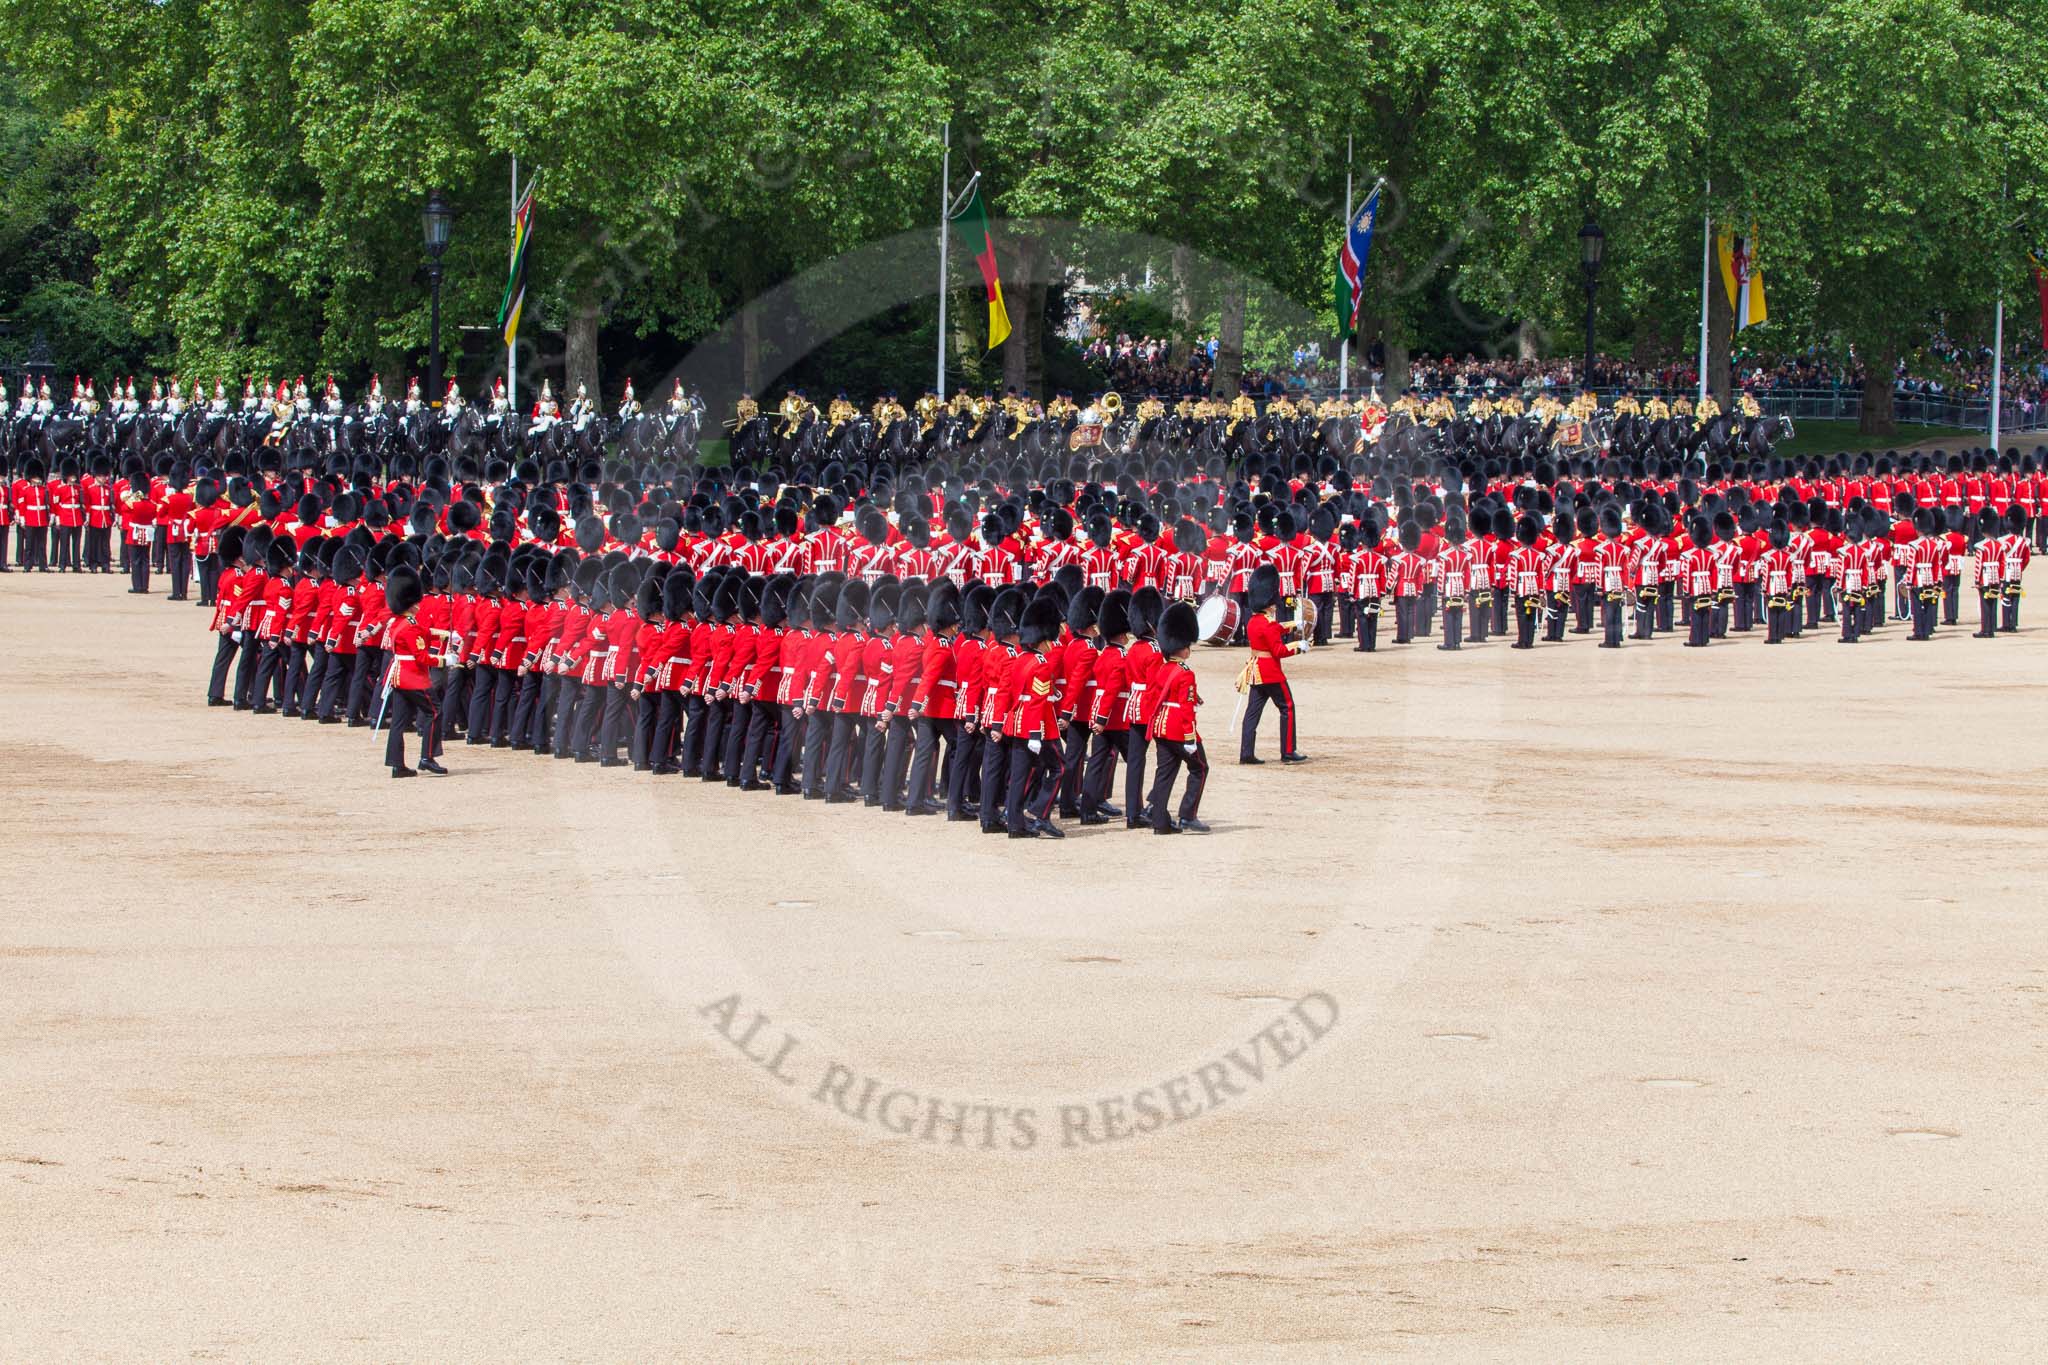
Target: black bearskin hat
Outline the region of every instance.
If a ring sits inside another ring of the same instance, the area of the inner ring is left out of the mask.
[[[1019,631],[1021,643],[1028,651],[1056,641],[1060,635],[1063,623],[1063,615],[1058,604],[1049,597],[1037,597],[1023,611]]]
[[[962,621],[962,599],[958,588],[949,581],[942,580],[932,586],[927,595],[925,608],[928,625],[935,631],[941,631],[960,625]]]
[[[424,596],[424,586],[418,571],[407,566],[401,566],[392,570],[386,579],[385,588],[386,603],[393,616],[401,616],[417,607]]]
[[[1277,605],[1280,597],[1280,577],[1276,566],[1262,563],[1253,570],[1247,581],[1246,604],[1249,611],[1255,614]]]
[[[1165,609],[1158,629],[1156,646],[1161,656],[1169,658],[1193,647],[1200,635],[1196,612],[1190,604],[1176,601]]]

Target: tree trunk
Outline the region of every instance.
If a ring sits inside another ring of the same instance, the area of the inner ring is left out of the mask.
[[[1732,396],[1731,370],[1734,312],[1717,278],[1709,285],[1708,318],[1707,384],[1709,393],[1718,400],[1724,411],[1730,409]]]
[[[1216,362],[1212,372],[1211,397],[1232,398],[1240,392],[1244,368],[1243,353],[1246,312],[1246,284],[1243,275],[1232,273],[1224,281],[1221,289],[1219,332]]]
[[[760,321],[758,309],[750,303],[743,303],[741,310],[741,381],[742,395],[759,398],[762,378]]]
[[[1049,263],[1040,259],[1038,272],[1025,286],[1025,369],[1022,393],[1028,397],[1046,397],[1046,319],[1049,288],[1044,267]]]
[[[1012,329],[1001,350],[1004,388],[1015,390],[1019,396],[1031,397],[1043,383],[1043,327],[1045,303],[1045,249],[1041,238],[1019,234],[1007,238],[1014,248],[1015,272],[1003,281],[1005,303]]]
[[[579,382],[587,387],[588,396],[602,408],[597,348],[600,319],[600,309],[594,293],[578,301],[574,307],[565,336],[565,397],[573,397]]]
[[[1190,354],[1194,325],[1193,249],[1181,243],[1173,248],[1170,260],[1172,332],[1169,358],[1171,366],[1178,368],[1185,364]]]
[[[1526,320],[1518,325],[1515,335],[1517,359],[1524,362],[1533,362],[1542,359],[1537,325]]]
[[[1410,351],[1405,339],[1398,339],[1394,329],[1389,325],[1383,344],[1385,355],[1385,373],[1383,398],[1390,402],[1410,385]]]
[[[1879,347],[1859,347],[1858,352],[1865,360],[1861,409],[1858,425],[1859,435],[1888,436],[1895,434],[1894,407],[1894,371],[1897,357],[1895,343],[1887,343]]]

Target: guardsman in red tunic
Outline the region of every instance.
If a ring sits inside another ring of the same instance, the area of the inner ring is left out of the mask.
[[[1773,520],[1767,531],[1769,546],[1759,561],[1760,580],[1765,594],[1767,632],[1767,644],[1781,643],[1790,632],[1792,619],[1799,607],[1795,591],[1799,577],[1797,563],[1790,549],[1791,528],[1784,519]]]
[[[417,620],[417,611],[425,590],[417,571],[403,563],[388,573],[385,586],[386,601],[393,614],[387,637],[390,719],[385,761],[395,779],[417,776],[420,771],[445,775],[435,750],[435,701],[430,677],[438,649],[430,631]],[[417,771],[405,765],[405,733],[410,728],[417,728],[421,737],[420,758]]]
[[[167,478],[159,500],[159,522],[162,527],[166,548],[166,562],[171,581],[170,601],[187,601],[192,567],[191,544],[195,501],[188,489],[190,480],[188,467],[176,462]]]
[[[1914,515],[1915,538],[1907,547],[1907,562],[1912,592],[1911,613],[1913,628],[1909,638],[1918,641],[1932,639],[1940,606],[1941,584],[1945,571],[1946,545],[1940,533],[1940,516],[1933,508],[1922,507]]]
[[[999,592],[989,607],[987,630],[989,641],[982,655],[983,685],[980,719],[983,739],[981,778],[980,826],[984,835],[1006,832],[1003,808],[1009,764],[1006,728],[1014,698],[1012,674],[1020,656],[1019,619],[1028,600],[1022,590],[1014,586]]]
[[[824,798],[827,804],[851,804],[856,798],[853,788],[858,779],[861,749],[866,727],[859,711],[865,686],[866,624],[870,593],[866,584],[850,576],[839,592],[834,620],[831,685],[825,699],[825,710],[829,717],[830,743],[825,759]]]
[[[1595,576],[1594,589],[1599,602],[1603,633],[1602,647],[1619,648],[1622,643],[1624,604],[1631,595],[1634,555],[1624,539],[1620,505],[1610,503],[1599,510],[1596,537],[1590,548],[1590,562]]]
[[[1082,816],[1081,789],[1091,737],[1086,718],[1092,709],[1096,658],[1098,651],[1097,620],[1106,592],[1088,585],[1071,595],[1065,616],[1066,636],[1047,651],[1059,675],[1059,721],[1063,747],[1060,813],[1063,818],[1078,819]]]
[[[48,535],[48,493],[43,465],[39,460],[30,459],[24,466],[22,475],[11,485],[11,509],[16,531],[17,566],[24,572],[48,571],[47,553]]]
[[[954,667],[953,644],[961,629],[961,594],[950,581],[942,579],[929,588],[924,602],[924,629],[920,645],[918,675],[903,714],[915,728],[913,753],[908,774],[905,813],[916,817],[937,814],[940,808],[935,799],[935,778],[948,770],[937,754],[942,741],[952,765],[960,764],[957,700],[960,686]],[[950,806],[950,783],[947,813],[950,820],[967,818]]]
[[[150,545],[157,531],[157,506],[151,497],[150,479],[138,472],[130,478],[118,500],[124,545],[128,546],[131,575],[130,594],[146,594],[149,590]]]
[[[1297,719],[1293,700],[1281,661],[1303,652],[1288,641],[1295,628],[1284,628],[1279,624],[1280,584],[1278,571],[1270,564],[1255,569],[1248,583],[1247,602],[1253,615],[1245,628],[1256,680],[1248,695],[1240,741],[1240,764],[1263,763],[1254,753],[1258,724],[1269,702],[1277,706],[1280,715],[1282,763],[1306,762],[1306,756],[1297,749]]]
[[[801,782],[803,800],[823,800],[826,795],[825,781],[833,722],[829,704],[839,647],[836,628],[838,603],[843,581],[840,573],[820,573],[810,603],[811,637],[804,653],[799,686],[794,690],[804,731]]]
[[[952,667],[957,683],[955,692],[959,737],[958,748],[950,754],[946,781],[948,822],[978,820],[982,764],[987,738],[980,725],[980,713],[985,694],[985,655],[992,646],[987,630],[988,615],[997,593],[990,584],[975,582],[960,597],[961,627],[953,638]]]
[[[1080,799],[1082,825],[1107,824],[1114,809],[1108,799],[1118,758],[1128,756],[1129,728],[1125,718],[1129,695],[1125,655],[1131,642],[1130,593],[1121,589],[1105,595],[1098,608],[1096,621],[1099,646],[1093,653],[1087,706],[1076,714],[1091,737]]]
[[[1348,547],[1342,575],[1347,577],[1356,637],[1355,652],[1374,652],[1387,576],[1387,560],[1380,546],[1382,529],[1375,515],[1367,515],[1360,523],[1344,529],[1343,538]]]
[[[885,804],[882,788],[882,776],[887,747],[886,707],[894,689],[896,610],[901,591],[900,582],[885,576],[874,585],[870,594],[866,635],[862,652],[862,684],[858,708],[863,736],[856,752],[861,798],[866,806],[878,808]]]
[[[903,814],[906,809],[906,786],[915,740],[915,725],[907,713],[916,693],[925,647],[926,591],[923,578],[915,577],[902,581],[892,604],[895,615],[894,629],[888,641],[887,684],[878,694],[880,710],[875,722],[875,733],[881,744],[883,759],[878,779],[879,804],[884,811]]]
[[[1679,591],[1690,607],[1687,647],[1704,647],[1710,642],[1713,622],[1717,565],[1712,524],[1705,515],[1695,516],[1689,527],[1690,544],[1679,558]]]
[[[1154,834],[1207,833],[1210,829],[1198,816],[1209,765],[1197,726],[1197,709],[1201,701],[1187,659],[1199,630],[1192,607],[1177,602],[1165,609],[1157,634],[1161,658],[1153,676],[1159,697],[1150,726],[1157,773],[1148,800]],[[1168,812],[1173,785],[1183,764],[1189,773],[1175,821]]]
[[[1972,638],[1995,638],[1998,630],[1999,609],[2003,599],[2004,554],[2002,543],[2002,518],[1995,512],[1967,514],[1968,535],[1974,538],[1973,584],[1980,605],[1980,628]]]
[[[1510,556],[1508,567],[1509,592],[1513,598],[1517,636],[1513,649],[1530,649],[1534,647],[1537,627],[1545,603],[1542,584],[1547,557],[1538,545],[1542,528],[1533,516],[1525,514],[1517,519],[1514,528],[1516,546]]]
[[[348,680],[356,657],[355,629],[360,612],[360,578],[364,552],[358,545],[344,541],[322,586],[319,613],[325,623],[322,648],[325,663],[318,690],[317,724],[342,724],[341,706],[345,703]],[[233,603],[243,596],[243,574],[237,573],[231,590],[228,573],[224,571],[217,587],[218,601],[217,614],[226,615],[233,612]],[[231,564],[235,557],[229,542],[241,528],[232,527],[221,533],[220,559]]]
[[[1388,585],[1395,599],[1397,644],[1409,643],[1418,631],[1417,619],[1421,610],[1430,562],[1419,553],[1423,533],[1421,525],[1413,519],[1403,519],[1396,532],[1399,549],[1390,557],[1388,574],[1391,581]]]
[[[297,577],[297,556],[293,541],[287,536],[273,535],[268,546],[263,593],[254,606],[252,619],[259,659],[250,700],[256,715],[276,714],[281,708],[288,666],[288,620]]]
[[[691,618],[695,581],[688,567],[677,563],[660,582],[662,628],[650,647],[641,653],[641,686],[654,707],[654,718],[645,756],[654,776],[673,776],[681,772],[677,740],[684,712],[683,681],[690,669],[689,643],[695,626]]]
[[[1876,580],[1871,543],[1866,538],[1865,520],[1856,508],[1846,510],[1844,518],[1844,540],[1835,558],[1835,570],[1841,621],[1840,643],[1856,643],[1860,638],[1868,612],[1869,585]]]
[[[2001,629],[2008,632],[2017,631],[2024,573],[2031,557],[2026,511],[2016,504],[2007,508],[2003,514],[2005,531],[2001,542],[2004,552]]]
[[[1463,631],[1476,573],[1480,571],[1475,556],[1468,542],[1464,513],[1454,508],[1445,517],[1443,530],[1444,548],[1437,558],[1435,567],[1440,593],[1444,640],[1436,648],[1447,651],[1456,651],[1462,648]]]
[[[298,556],[297,574],[288,603],[285,634],[287,663],[280,708],[288,718],[313,719],[314,682],[318,675],[309,667],[309,654],[320,597],[324,567],[320,555],[320,541],[307,543]]]
[[[48,499],[53,526],[57,572],[82,572],[81,557],[82,528],[84,516],[79,463],[75,458],[66,456],[59,464],[57,475],[47,484]]]
[[[1064,623],[1057,600],[1039,596],[1025,606],[1018,629],[1019,651],[1010,668],[1011,702],[1004,727],[1008,760],[1005,822],[1009,839],[1064,838],[1064,833],[1052,818],[1065,767],[1059,735],[1058,695],[1062,680],[1059,662],[1050,656]]]
[[[736,679],[735,714],[745,716],[744,734],[735,728],[734,739],[729,742],[729,754],[737,745],[737,758],[728,760],[727,781],[743,791],[766,790],[782,725],[778,699],[783,663],[783,647],[788,617],[787,600],[795,582],[793,575],[779,574],[764,581],[756,595],[750,594],[749,627],[752,635],[751,660],[743,675]]]

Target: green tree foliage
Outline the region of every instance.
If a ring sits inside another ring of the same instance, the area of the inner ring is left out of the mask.
[[[993,357],[963,333],[957,362],[978,381],[1045,386],[1064,371],[1053,336],[1062,279],[1131,280],[1151,267],[1178,337],[1220,324],[1224,373],[1281,345],[1271,298],[1323,315],[1343,215],[1346,139],[1354,145],[1358,195],[1389,181],[1367,289],[1368,328],[1399,377],[1412,347],[1576,349],[1584,343],[1576,229],[1590,210],[1608,230],[1599,300],[1601,349],[1688,355],[1697,336],[1701,213],[1757,228],[1773,313],[1762,346],[1852,348],[1877,369],[1939,332],[1974,338],[1987,297],[2024,284],[2022,221],[2047,219],[2048,86],[2038,4],[1988,0],[1281,0],[966,3],[748,0],[0,0],[15,71],[0,105],[0,308],[63,321],[85,364],[147,355],[190,372],[386,371],[418,365],[428,331],[417,212],[429,187],[449,192],[461,213],[446,270],[450,345],[464,374],[495,364],[489,332],[505,270],[508,158],[541,175],[528,330],[548,360],[595,379],[598,345],[687,344],[769,289],[860,245],[935,226],[940,124],[953,121],[956,180],[979,168],[995,215],[1016,223],[1002,244],[1017,336]],[[750,340],[746,371],[921,384],[937,319],[910,307],[807,360]],[[953,280],[971,312],[971,263]]]

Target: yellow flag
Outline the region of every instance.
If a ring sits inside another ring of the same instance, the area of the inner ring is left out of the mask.
[[[1763,283],[1755,257],[1756,228],[1754,222],[1746,238],[1725,227],[1717,235],[1717,254],[1721,276],[1734,314],[1736,331],[1752,324],[1765,322],[1768,316]]]

